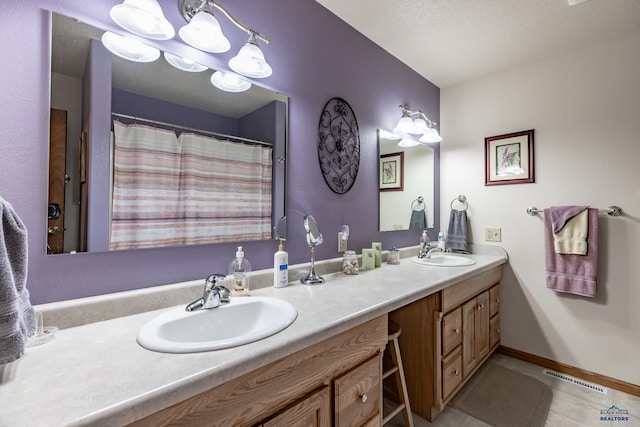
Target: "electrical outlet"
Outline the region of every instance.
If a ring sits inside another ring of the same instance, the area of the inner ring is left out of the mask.
[[[345,252],[347,249],[347,244],[348,240],[344,239],[343,238],[343,232],[338,232],[338,252]]]
[[[485,228],[485,241],[501,242],[501,228]]]

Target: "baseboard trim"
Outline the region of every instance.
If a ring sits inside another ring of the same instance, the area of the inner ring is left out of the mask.
[[[613,389],[636,396],[640,397],[640,386],[609,377],[549,359],[515,349],[500,345],[496,351],[499,353],[552,370],[569,375]]]

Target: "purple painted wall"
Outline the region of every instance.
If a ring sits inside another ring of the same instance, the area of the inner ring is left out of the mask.
[[[238,18],[270,36],[274,43],[262,49],[274,70],[273,76],[257,83],[290,96],[287,205],[288,227],[287,249],[292,263],[308,262],[309,253],[305,241],[302,219],[305,214],[313,214],[325,236],[325,243],[317,249],[317,259],[336,258],[336,239],[342,223],[351,227],[349,247],[356,250],[370,246],[370,241],[382,241],[384,248],[417,244],[419,236],[411,231],[378,233],[377,147],[376,128],[393,128],[400,115],[398,105],[405,103],[423,109],[428,116],[439,122],[439,89],[341,21],[313,0],[233,0],[223,4]],[[120,1],[36,0],[26,2],[4,1],[0,15],[0,55],[7,60],[0,71],[0,147],[0,195],[12,203],[29,230],[29,278],[27,286],[34,304],[108,293],[204,277],[211,272],[225,272],[236,250],[233,244],[49,256],[45,256],[48,150],[50,19],[47,9],[80,18],[89,24],[107,29],[118,30],[109,19],[109,9]],[[318,165],[316,130],[321,109],[329,99],[337,96],[347,99],[358,118],[361,141],[361,168],[353,189],[344,195],[334,194],[325,184]],[[194,59],[212,68],[227,69],[226,63],[246,40],[247,36],[221,17],[221,24],[232,45],[231,51],[220,56],[196,52]],[[255,269],[271,267],[276,242],[255,242],[244,245],[246,255]],[[176,29],[183,25],[175,0],[160,0],[163,10]],[[178,53],[192,51],[177,38],[157,45]],[[439,198],[439,185],[436,181],[436,202]],[[436,177],[440,173],[437,160]]]

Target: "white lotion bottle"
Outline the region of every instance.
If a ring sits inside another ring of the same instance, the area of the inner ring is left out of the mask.
[[[273,287],[278,288],[282,288],[288,286],[288,253],[284,249],[283,241],[284,240],[280,239],[278,250],[274,255]]]

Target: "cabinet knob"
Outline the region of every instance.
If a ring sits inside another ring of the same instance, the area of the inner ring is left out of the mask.
[[[459,376],[460,373],[458,369],[457,368],[454,372],[455,377],[456,376]]]
[[[478,311],[482,310],[484,305],[485,304],[479,304],[477,308]]]
[[[500,302],[500,298],[496,298],[496,303],[499,303]]]
[[[366,393],[362,395],[360,399],[363,404],[367,402],[368,400],[368,396]]]
[[[500,333],[500,328],[497,328],[497,333]]]
[[[456,333],[454,334],[459,334],[460,333],[460,329],[459,328],[455,328],[454,332]]]

